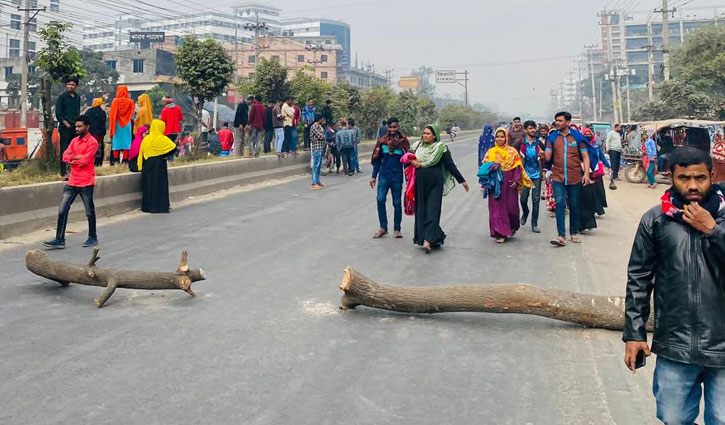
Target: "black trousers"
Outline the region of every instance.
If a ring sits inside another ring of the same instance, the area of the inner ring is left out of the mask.
[[[530,221],[532,228],[538,226],[538,221],[541,196],[540,198],[541,190],[541,186],[542,182],[540,178],[538,179],[533,179],[534,188],[526,187],[523,188],[520,196],[520,202],[522,210],[522,217],[528,217],[529,213],[528,201],[530,194],[532,200],[531,221]]]
[[[271,143],[274,137],[274,129],[272,128],[270,129],[265,129],[264,142],[263,146],[264,152],[265,153],[269,153],[271,150]]]
[[[355,171],[353,168],[352,160],[353,148],[344,148],[340,150],[340,156],[341,156],[344,173],[348,174]]]
[[[304,147],[308,149],[310,148],[310,133],[311,127],[310,125],[306,125],[304,128],[304,134],[303,132],[304,142]]]
[[[282,148],[282,152],[290,152],[290,143],[292,139],[292,126],[284,126],[284,139]]]
[[[96,232],[96,223],[95,208],[93,198],[94,190],[94,186],[80,187],[65,185],[63,191],[62,199],[60,205],[56,233],[56,239],[64,241],[68,217],[69,212],[72,204],[78,195],[80,195],[84,204],[86,215],[88,220],[89,230],[88,235],[93,238],[97,237]]]
[[[60,172],[61,176],[67,176],[67,164],[63,162],[62,156],[69,146],[72,139],[76,137],[75,129],[74,127],[68,128],[60,122],[59,126],[60,158],[59,157],[60,165]]]
[[[608,150],[609,155],[613,179],[617,181],[620,167],[621,159],[621,152],[614,150]]]

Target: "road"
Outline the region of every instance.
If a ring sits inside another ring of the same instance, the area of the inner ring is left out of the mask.
[[[24,252],[39,245],[34,241],[2,250],[0,311],[0,423],[5,424],[517,424],[656,424],[651,386],[654,358],[634,377],[623,366],[623,345],[618,332],[588,329],[533,316],[470,313],[407,315],[362,308],[347,312],[337,311],[343,267],[350,265],[378,281],[406,285],[523,282],[547,287],[602,294],[624,294],[627,259],[639,212],[622,207],[628,187],[625,183],[610,201],[610,209],[597,230],[579,246],[550,247],[556,223],[543,211],[540,235],[524,230],[504,245],[496,245],[488,235],[487,208],[475,184],[469,194],[458,187],[444,200],[442,224],[448,235],[445,248],[428,256],[411,244],[413,221],[406,216],[403,224],[404,240],[370,238],[377,228],[375,192],[368,187],[369,165],[364,175],[322,177],[329,187],[322,191],[310,191],[307,177],[276,186],[233,194],[177,208],[169,215],[138,215],[100,225],[101,267],[174,271],[182,250],[190,250],[190,264],[204,267],[209,280],[195,284],[196,299],[178,291],[153,292],[118,290],[100,311],[92,304],[100,289],[76,285],[65,288],[30,274],[24,267]],[[451,146],[453,156],[469,182],[475,183],[476,139],[469,136]],[[81,248],[85,227],[81,233],[69,236],[67,250],[50,252],[51,257],[84,264],[91,251]]]

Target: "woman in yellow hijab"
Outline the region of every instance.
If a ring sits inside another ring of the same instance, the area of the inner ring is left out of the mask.
[[[489,215],[489,224],[491,237],[495,238],[497,243],[503,243],[509,237],[513,236],[520,227],[519,204],[519,194],[523,187],[533,187],[532,183],[525,171],[519,154],[516,149],[509,145],[509,138],[508,131],[500,126],[494,133],[495,145],[487,151],[483,161],[485,163],[491,162],[496,163],[502,174],[503,179],[500,186],[500,194],[497,198],[494,193],[489,193],[488,201]]]
[[[148,134],[141,143],[138,156],[138,170],[142,172],[142,211],[153,213],[170,213],[167,162],[167,157],[175,152],[177,145],[164,135],[165,123],[160,120],[153,120]]]
[[[143,126],[149,127],[153,119],[153,113],[152,106],[150,98],[147,94],[143,94],[139,96],[137,103],[138,109],[134,123],[134,128],[137,129]]]

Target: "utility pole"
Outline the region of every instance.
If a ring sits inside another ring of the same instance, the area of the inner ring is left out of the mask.
[[[242,27],[246,30],[254,30],[255,34],[254,38],[255,60],[255,72],[258,62],[259,64],[259,57],[261,50],[260,38],[259,38],[261,30],[266,30],[269,28],[267,24],[259,22],[259,13],[255,12],[256,19],[256,23],[247,23]]]
[[[655,12],[662,14],[662,33],[663,47],[662,45],[663,59],[664,81],[669,81],[670,77],[670,61],[669,38],[669,14],[675,12],[677,8],[668,9],[668,0],[662,0],[662,6],[661,10],[655,9]]]
[[[577,58],[577,64],[578,78],[577,82],[576,91],[577,96],[579,105],[579,113],[583,122],[583,103],[581,89],[582,80],[581,65],[581,58]]]
[[[626,82],[626,90],[627,112],[627,121],[631,123],[631,112],[630,93],[630,84],[629,86],[630,72],[628,68],[627,67]]]
[[[39,8],[30,8],[30,0],[25,0],[25,8],[18,7],[17,10],[24,12],[23,37],[23,59],[21,65],[21,89],[20,108],[21,112],[20,127],[26,128],[27,124],[27,116],[28,79],[29,51],[29,29],[30,21],[35,18],[40,11],[45,11],[45,7]],[[29,15],[32,10],[34,13],[32,19]]]
[[[593,121],[598,121],[597,112],[596,92],[595,88],[594,71],[592,53],[591,49],[597,47],[597,45],[586,45],[584,46],[587,50],[589,65],[589,70],[591,83],[592,95],[592,107]]]
[[[606,18],[606,23],[600,23],[600,25],[605,25],[607,28],[607,33],[608,43],[607,47],[609,71],[611,86],[612,99],[613,119],[615,123],[621,121],[621,116],[618,112],[617,105],[619,101],[617,94],[617,89],[615,80],[616,76],[616,71],[614,68],[614,59],[612,33],[610,18],[615,13],[604,11],[597,15],[603,18]]]
[[[469,82],[468,75],[468,71],[466,70],[464,70],[464,81],[465,101],[465,106],[468,107],[469,105],[468,86],[468,80]]]
[[[653,41],[652,26],[651,22],[648,22],[647,25],[648,43],[647,47],[648,51],[648,101],[651,102],[654,100],[653,92],[654,82],[654,48]]]

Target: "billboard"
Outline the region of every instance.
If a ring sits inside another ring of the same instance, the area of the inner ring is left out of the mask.
[[[417,89],[420,85],[420,81],[418,77],[412,76],[402,76],[398,82],[398,87],[404,89]]]
[[[165,32],[129,32],[129,42],[134,43],[163,43],[165,40]]]
[[[435,75],[436,83],[457,83],[457,74],[455,70],[436,70]]]

